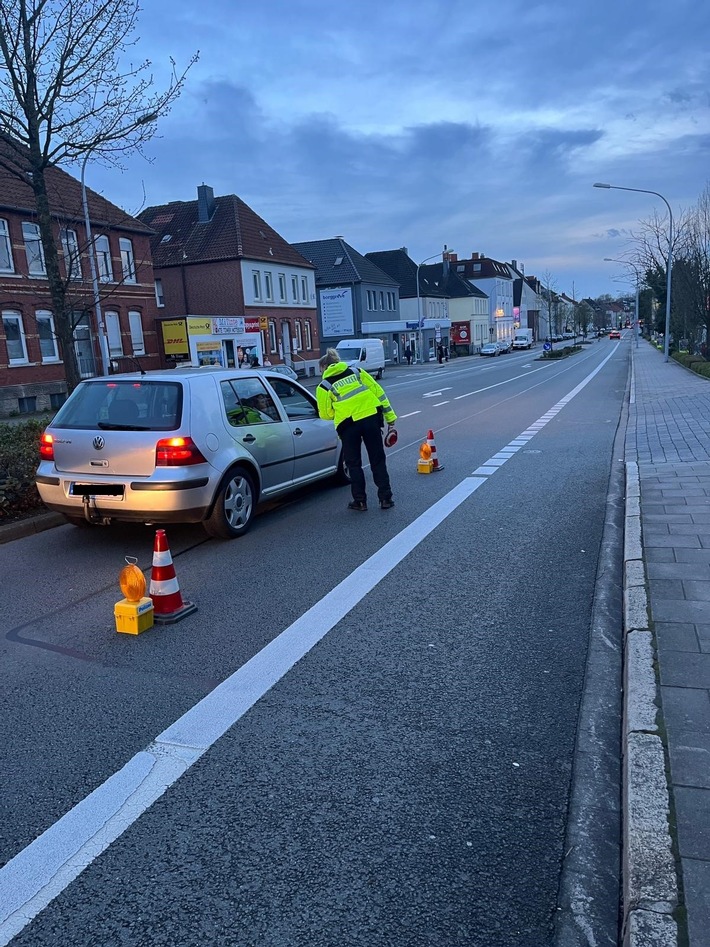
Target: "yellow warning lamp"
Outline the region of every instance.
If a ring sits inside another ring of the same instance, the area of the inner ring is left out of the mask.
[[[146,581],[143,573],[137,566],[137,560],[130,557],[126,557],[127,564],[121,571],[119,575],[119,584],[122,592],[125,598],[128,602],[138,602],[145,595],[146,589]]]
[[[430,446],[427,442],[421,444],[419,451],[419,460],[417,469],[419,473],[428,474],[433,471],[434,463],[432,457],[432,450]]]
[[[119,574],[119,583],[124,599],[117,603],[114,608],[114,614],[117,632],[137,635],[152,627],[154,623],[154,606],[151,598],[145,596],[146,588],[146,581],[142,571],[137,566],[137,559],[130,557],[125,557],[126,565]]]

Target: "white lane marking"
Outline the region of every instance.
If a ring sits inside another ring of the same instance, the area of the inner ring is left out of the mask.
[[[417,410],[406,414],[400,415],[399,414],[398,419],[403,419],[417,415],[421,413],[421,410]]]
[[[435,407],[447,404],[450,402],[447,399],[446,401],[438,402],[433,404],[432,407]]]
[[[241,717],[449,515],[487,481],[481,478],[467,477],[404,529],[252,658],[159,735],[155,740],[0,869],[0,947],[4,947],[40,912],[179,779],[196,760]]]
[[[451,386],[447,387],[444,387],[440,389],[422,394],[422,398],[427,398],[436,397],[442,395],[445,390],[451,390]]]
[[[0,869],[0,947],[4,947],[39,913],[179,779],[192,764],[338,623],[343,617],[450,514],[501,468],[491,460],[461,482],[373,555],[302,616],[167,729],[149,745]],[[613,352],[546,415],[547,421],[534,423],[510,443],[517,443],[533,436],[593,379],[611,358]]]

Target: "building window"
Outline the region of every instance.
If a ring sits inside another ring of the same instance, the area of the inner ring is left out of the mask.
[[[109,238],[105,235],[101,235],[96,238],[94,242],[98,275],[99,280],[103,282],[109,282],[113,281],[113,275],[111,261]]]
[[[123,281],[130,283],[136,283],[136,272],[134,255],[132,241],[127,238],[119,238],[119,244]]]
[[[123,355],[123,349],[119,317],[119,314],[115,312],[106,312],[104,316],[106,328],[109,352],[110,357],[118,357]]]
[[[48,311],[37,311],[36,318],[42,362],[45,363],[59,361],[59,357],[52,313]]]
[[[312,325],[311,320],[305,320],[304,327],[305,325],[305,335],[306,347],[309,351],[313,349],[313,340]]]
[[[145,355],[145,349],[143,331],[142,317],[140,311],[130,311],[128,312],[132,349],[132,355]]]
[[[380,310],[384,311],[385,307],[384,295],[384,291],[380,291],[379,294]]]
[[[301,301],[305,303],[308,301],[308,286],[307,277],[303,276],[301,278]]]
[[[156,303],[159,308],[163,308],[165,306],[162,279],[158,278],[154,279],[155,287],[155,291]]]
[[[388,291],[387,294],[387,307],[389,311],[395,311],[396,307],[396,302],[395,293]]]
[[[61,228],[60,235],[64,258],[66,272],[69,279],[81,280],[82,276],[79,248],[76,231],[66,228]]]
[[[17,312],[3,312],[2,316],[4,332],[5,332],[8,361],[9,365],[27,364],[28,360],[25,335],[21,315]]]
[[[257,270],[252,270],[253,288],[253,296],[254,300],[261,300],[261,273]]]
[[[278,274],[279,292],[279,301],[283,303],[287,303],[286,277],[285,274]]]
[[[265,297],[267,301],[273,301],[273,282],[272,273],[269,271],[265,271],[264,275],[265,283]]]
[[[274,354],[277,350],[277,345],[276,324],[274,320],[269,320],[268,326],[269,336],[269,352]]]
[[[26,222],[22,222],[22,228],[28,265],[28,271],[30,275],[46,275],[46,269],[43,250],[40,235],[39,225]]]
[[[367,307],[368,311],[374,311],[376,308],[376,292],[371,290],[367,290]]]
[[[0,218],[0,271],[14,273],[14,267],[11,244],[9,233],[8,221]]]
[[[295,332],[296,350],[300,352],[303,348],[303,341],[302,324],[300,320],[295,320]]]
[[[298,301],[298,279],[295,275],[291,277],[291,289],[292,301],[295,305]]]

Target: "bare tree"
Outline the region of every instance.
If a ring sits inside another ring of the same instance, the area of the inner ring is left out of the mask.
[[[141,148],[156,133],[158,117],[165,116],[181,93],[187,72],[198,56],[193,56],[186,69],[178,75],[174,61],[166,89],[155,91],[149,60],[136,65],[123,63],[126,52],[137,43],[135,31],[140,10],[137,0],[16,0],[0,3],[0,165],[32,188],[57,335],[60,340],[68,389],[72,390],[80,380],[73,344],[73,328],[66,281],[61,276],[57,229],[54,222],[46,176],[47,168],[84,162],[90,156],[120,165],[121,155]]]
[[[693,336],[699,335],[704,338],[705,345],[710,339],[710,184],[702,193],[697,203],[688,216],[685,229],[682,253],[674,269],[675,286],[682,305],[684,337],[689,339]]]

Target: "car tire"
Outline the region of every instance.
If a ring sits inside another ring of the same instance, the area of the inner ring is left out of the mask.
[[[339,485],[348,485],[352,482],[344,463],[343,452],[341,451],[336,472],[334,476],[335,483]]]
[[[203,527],[209,536],[220,539],[232,539],[244,535],[250,527],[256,507],[256,491],[252,475],[243,468],[239,467],[229,471],[219,488],[211,513],[203,523]]]
[[[379,380],[382,378],[384,371],[384,369],[379,369],[376,376],[376,379]]]

